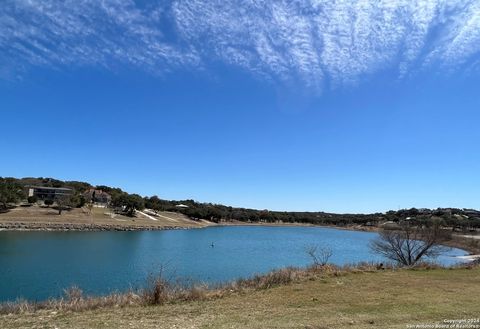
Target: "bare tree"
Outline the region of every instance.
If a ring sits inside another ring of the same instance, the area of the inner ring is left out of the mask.
[[[320,247],[316,245],[310,245],[305,248],[305,252],[312,258],[314,266],[322,266],[326,265],[333,254],[332,250],[330,248],[326,247]]]
[[[86,205],[87,210],[89,215],[93,214],[92,213],[93,208],[93,204],[92,202],[88,202]]]
[[[448,234],[442,230],[439,222],[436,221],[425,225],[417,226],[407,223],[401,223],[399,230],[383,230],[379,233],[379,237],[375,240],[371,242],[370,247],[373,251],[399,264],[406,266],[412,266],[425,257],[435,258],[448,248],[440,244],[448,239]]]

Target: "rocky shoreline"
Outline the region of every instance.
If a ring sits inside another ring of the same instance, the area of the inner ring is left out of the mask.
[[[4,222],[0,224],[0,231],[146,231],[167,230],[190,229],[190,227],[172,226],[141,226],[131,225],[127,226],[123,225],[97,224],[86,224],[82,223],[80,224],[58,223],[39,223],[17,222]]]

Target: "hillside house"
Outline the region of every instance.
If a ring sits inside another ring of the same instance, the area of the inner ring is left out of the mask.
[[[73,195],[73,189],[64,187],[58,188],[53,187],[35,186],[27,186],[26,188],[27,192],[27,196],[30,197],[34,196],[43,201],[48,200],[54,200],[60,197],[67,197]]]
[[[111,200],[111,195],[106,192],[102,190],[94,189],[90,189],[84,193],[84,196],[88,202],[92,202],[95,206],[102,207],[106,207],[110,204]]]

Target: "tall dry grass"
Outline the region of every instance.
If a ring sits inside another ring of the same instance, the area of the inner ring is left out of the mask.
[[[298,268],[290,267],[272,271],[262,275],[255,275],[249,278],[236,280],[229,283],[213,286],[202,284],[193,284],[187,285],[173,282],[160,275],[150,278],[145,288],[137,290],[131,290],[125,293],[114,293],[104,296],[85,296],[80,288],[74,287],[65,290],[63,297],[39,302],[20,300],[0,304],[0,314],[9,314],[30,313],[42,310],[57,311],[72,311],[77,312],[102,308],[157,305],[190,301],[198,301],[224,297],[224,296],[249,290],[262,290],[305,280],[313,280],[327,276],[341,276],[349,274],[383,271],[412,270],[398,267],[392,264],[370,263],[360,263],[340,266],[328,264],[324,265],[315,265],[305,268]],[[446,268],[437,264],[424,262],[417,265],[414,270],[427,270],[441,268]],[[456,266],[456,268],[466,268],[470,269],[480,265],[477,261]]]

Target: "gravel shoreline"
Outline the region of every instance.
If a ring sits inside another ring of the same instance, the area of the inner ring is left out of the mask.
[[[190,229],[194,227],[169,226],[142,226],[130,225],[128,226],[124,225],[82,224],[54,223],[39,223],[17,222],[4,222],[0,224],[0,231],[146,231],[163,230],[186,229]]]

